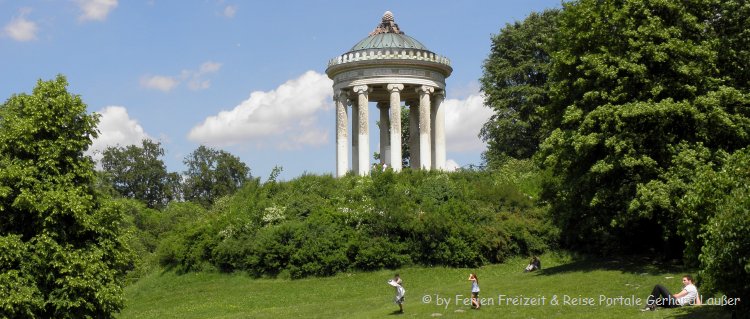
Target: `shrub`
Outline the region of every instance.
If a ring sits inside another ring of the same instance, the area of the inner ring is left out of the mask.
[[[708,222],[702,228],[702,234],[695,234],[702,238],[704,243],[699,259],[703,269],[702,273],[707,291],[716,290],[724,292],[728,296],[734,298],[738,297],[742,300],[750,300],[750,234],[750,187],[750,147],[733,153],[720,170],[714,174],[709,173],[701,175],[697,180],[693,189],[688,193],[688,197],[698,194],[706,193],[701,188],[712,185],[725,185],[727,192],[702,200],[710,201],[715,210],[715,215],[708,212],[695,212],[689,216],[701,213],[709,214]],[[741,312],[748,313],[750,306],[745,302],[741,304],[744,308]],[[707,205],[696,205],[699,207]]]
[[[743,301],[750,300],[750,235],[750,190],[747,185],[743,188],[733,191],[730,197],[711,220],[707,227],[705,238],[706,243],[702,251],[700,258],[703,269],[704,279],[709,290],[721,290],[730,298],[739,298]],[[744,303],[745,308],[750,308]]]
[[[364,235],[358,235],[349,246],[349,252],[348,250],[349,259],[353,261],[353,267],[357,269],[366,270],[376,270],[385,268],[394,269],[411,263],[411,258],[406,244],[395,239],[384,237],[372,237]]]
[[[257,277],[265,275],[270,276],[276,276],[283,270],[288,269],[291,256],[298,246],[296,235],[298,229],[302,226],[300,222],[288,222],[277,226],[270,226],[259,230],[251,240],[250,249],[245,256],[246,261],[243,268],[253,275]]]
[[[410,264],[474,267],[489,262],[499,262],[512,255],[526,255],[543,252],[555,238],[555,230],[529,197],[508,182],[500,181],[491,173],[475,171],[453,173],[407,170],[398,174],[389,170],[364,177],[350,175],[337,179],[327,176],[306,175],[288,182],[271,181],[261,185],[256,179],[249,182],[233,197],[217,201],[208,213],[194,215],[176,214],[195,217],[176,222],[175,230],[166,233],[157,253],[162,264],[176,267],[181,271],[191,271],[214,267],[223,271],[245,271],[254,276],[288,276],[292,278],[311,276],[326,276],[353,269],[370,270],[399,267]]]

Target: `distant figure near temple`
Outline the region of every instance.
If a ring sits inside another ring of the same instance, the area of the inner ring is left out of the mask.
[[[347,52],[329,61],[326,73],[333,80],[334,99],[336,103],[336,176],[341,177],[348,172],[348,105],[352,107],[352,170],[361,175],[369,175],[370,160],[368,102],[376,102],[380,113],[380,163],[398,172],[402,169],[401,135],[401,101],[409,107],[410,163],[412,169],[435,169],[444,170],[446,166],[445,122],[443,102],[445,96],[445,79],[453,72],[449,60],[430,51],[422,44],[399,29],[391,12],[386,11],[381,22],[367,37],[356,44]]]

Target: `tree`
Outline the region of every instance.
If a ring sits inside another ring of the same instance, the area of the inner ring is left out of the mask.
[[[553,36],[556,32],[559,10],[553,9],[538,13],[532,13],[524,21],[506,25],[498,35],[493,36],[490,55],[483,64],[484,73],[480,80],[485,97],[485,104],[496,111],[480,131],[480,136],[489,146],[482,156],[487,163],[501,162],[505,157],[520,159],[530,158],[538,149],[540,144],[549,134],[549,128],[543,127],[543,110],[550,104],[548,79],[551,66],[550,52],[553,45]]]
[[[713,165],[722,151],[730,153],[750,143],[749,99],[747,89],[735,85],[737,73],[727,73],[719,66],[732,64],[717,58],[722,51],[719,25],[727,21],[720,15],[733,1],[693,1],[689,2],[610,0],[582,0],[565,4],[558,21],[557,48],[551,53],[553,64],[550,80],[551,104],[545,112],[545,124],[555,128],[544,142],[537,157],[540,163],[555,176],[546,183],[542,198],[550,203],[553,218],[564,231],[563,238],[569,246],[594,250],[618,249],[620,242],[631,243],[627,247],[638,249],[656,249],[679,254],[687,236],[700,236],[681,232],[677,226],[686,213],[674,204],[685,192],[693,177],[685,165]]]
[[[406,168],[410,166],[411,156],[410,151],[410,147],[409,116],[410,110],[405,106],[401,106],[401,137],[402,159],[402,167]]]
[[[143,139],[141,147],[134,145],[109,147],[104,151],[101,163],[103,169],[114,188],[121,196],[142,201],[150,208],[159,208],[164,206],[171,200],[179,198],[179,186],[180,178],[177,173],[168,173],[165,165],[161,158],[165,153],[159,142],[154,142],[148,139]]]
[[[700,260],[702,291],[709,294],[718,290],[729,296],[743,300],[750,296],[750,221],[750,146],[730,154],[720,152],[717,163],[705,163],[710,153],[706,147],[699,152],[684,151],[679,155],[678,166],[692,174],[691,182],[685,186],[686,192],[676,200],[678,208],[684,212],[684,216],[678,225],[678,233],[694,235],[686,237],[687,253],[691,259]],[[745,310],[739,313],[748,313],[749,306],[745,305]],[[676,177],[673,181],[681,180]]]
[[[94,189],[94,162],[84,153],[97,135],[97,115],[86,115],[86,106],[79,96],[67,93],[67,80],[61,75],[54,80],[38,82],[31,95],[23,94],[11,96],[0,108],[0,297],[0,318],[75,318],[86,317],[109,318],[123,306],[122,292],[125,272],[129,267],[129,251],[121,235],[122,213],[119,207],[103,199]]]
[[[244,182],[251,177],[249,168],[237,157],[222,150],[215,150],[201,145],[198,149],[185,157],[184,162],[187,167],[185,172],[184,193],[185,199],[198,202],[204,205],[209,205],[221,197],[232,194],[243,185]]]
[[[716,14],[712,22],[715,27],[716,32],[716,36],[719,42],[718,47],[718,67],[721,74],[726,75],[725,80],[725,85],[737,88],[741,88],[746,91],[750,88],[750,29],[746,26],[750,25],[750,2],[742,0],[727,0],[721,2],[721,6],[717,6]]]

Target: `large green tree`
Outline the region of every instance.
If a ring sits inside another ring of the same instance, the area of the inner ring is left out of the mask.
[[[79,96],[68,93],[66,80],[62,75],[51,81],[39,81],[32,94],[13,95],[0,108],[0,318],[109,318],[123,306],[122,292],[124,275],[129,265],[128,250],[121,236],[122,213],[119,208],[102,199],[94,188],[94,163],[84,153],[96,135],[97,116],[86,114],[86,106]]]
[[[524,21],[507,24],[497,35],[493,36],[490,54],[483,64],[484,73],[480,80],[485,97],[485,104],[493,109],[494,113],[480,131],[480,136],[488,145],[483,157],[489,164],[501,162],[507,157],[520,159],[529,158],[538,150],[540,144],[549,134],[549,129],[544,127],[543,112],[550,103],[548,81],[551,65],[550,53],[553,48],[553,42],[559,10],[553,9],[538,13],[532,13]]]
[[[184,163],[187,167],[183,189],[185,199],[207,205],[211,204],[220,197],[232,194],[240,188],[244,182],[251,178],[249,167],[237,157],[223,150],[216,150],[202,145],[184,158]]]
[[[730,61],[720,55],[726,51],[724,37],[730,35],[739,40],[731,42],[738,57],[747,52],[746,35],[740,36],[726,28],[747,29],[738,22],[747,20],[734,14],[722,15],[740,2],[711,0],[682,1],[648,0],[581,0],[565,4],[558,21],[557,47],[551,55],[553,63],[550,88],[551,103],[545,114],[545,122],[555,129],[542,145],[537,159],[556,176],[548,181],[543,196],[550,204],[554,219],[565,231],[562,238],[573,247],[596,249],[617,249],[622,241],[630,243],[627,247],[655,248],[680,253],[685,238],[701,236],[694,232],[681,231],[678,226],[686,213],[676,206],[675,200],[683,195],[692,178],[692,165],[713,165],[719,153],[736,151],[750,143],[749,103],[745,73],[728,72],[733,64],[747,65],[747,61]]]
[[[164,155],[164,150],[159,142],[155,142],[148,139],[143,139],[141,145],[115,146],[108,147],[103,153],[101,164],[105,177],[119,194],[124,197],[139,200],[147,204],[151,208],[157,208],[164,207],[169,201],[179,198],[179,189],[180,179],[177,173],[169,173],[162,159]]]

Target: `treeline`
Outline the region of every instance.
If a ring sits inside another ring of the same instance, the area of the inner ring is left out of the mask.
[[[101,169],[98,173],[99,184],[105,192],[116,197],[122,197],[141,201],[150,208],[162,208],[172,201],[191,201],[207,207],[219,198],[233,193],[252,177],[250,168],[237,157],[223,150],[216,150],[202,145],[185,157],[183,162],[186,168],[182,174],[175,172],[168,172],[162,158],[165,152],[160,143],[145,138],[140,145],[114,146],[107,147],[102,153]]]
[[[172,202],[161,211],[148,208],[136,201],[125,201],[134,231],[131,246],[138,247],[146,269],[155,263],[181,271],[217,270],[246,272],[254,276],[301,278],[307,276],[324,276],[352,270],[371,270],[417,264],[474,267],[487,263],[500,262],[510,256],[538,253],[548,250],[556,242],[557,232],[545,216],[545,211],[535,205],[534,190],[538,191],[538,186],[528,184],[525,176],[534,172],[528,161],[508,163],[506,174],[471,171],[453,173],[409,171],[397,174],[390,170],[373,172],[371,176],[361,177],[351,175],[338,179],[328,176],[304,175],[288,182],[278,182],[272,177],[265,184],[253,178],[234,195],[221,198],[209,210],[187,202]]]
[[[481,81],[487,104],[496,112],[480,133],[489,146],[484,155],[490,166],[501,165],[507,158],[532,159],[547,175],[540,200],[549,203],[552,220],[561,230],[561,243],[565,248],[594,253],[645,253],[683,259],[689,266],[699,266],[704,290],[718,289],[733,297],[750,298],[750,206],[748,202],[750,123],[750,2],[734,0],[664,1],[618,0],[584,0],[565,2],[562,8],[529,15],[525,20],[506,25],[494,38]]]

